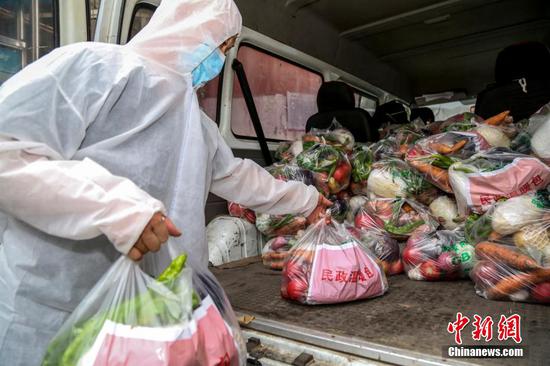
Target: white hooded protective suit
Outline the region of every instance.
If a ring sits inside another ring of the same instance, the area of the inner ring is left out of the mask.
[[[154,213],[164,211],[183,232],[182,238],[171,238],[159,253],[146,255],[144,265],[153,272],[168,264],[170,258],[182,251],[188,252],[192,260],[207,265],[204,209],[209,191],[259,211],[276,214],[313,212],[319,197],[315,189],[297,182],[285,183],[277,181],[252,161],[235,158],[219,133],[216,125],[201,112],[191,80],[191,71],[225,40],[241,31],[241,16],[232,0],[171,0],[162,2],[148,25],[126,46],[85,42],[57,49],[15,75],[0,88],[0,210],[9,215],[0,250],[0,365],[38,365],[48,343],[65,319],[117,257],[128,252]]]

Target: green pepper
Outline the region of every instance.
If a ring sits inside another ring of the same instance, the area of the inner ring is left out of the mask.
[[[420,226],[424,224],[424,220],[420,220],[415,222],[414,222],[401,226],[397,226],[391,223],[385,223],[384,226],[385,230],[392,234],[397,235],[404,235],[408,234]]]

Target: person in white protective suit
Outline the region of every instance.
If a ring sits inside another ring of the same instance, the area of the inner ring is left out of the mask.
[[[206,266],[208,259],[205,231],[204,207],[209,192],[259,211],[273,214],[298,213],[314,218],[329,204],[315,189],[296,182],[279,182],[252,161],[235,158],[220,135],[216,124],[200,111],[195,90],[220,72],[232,38],[241,31],[241,15],[232,0],[164,0],[147,26],[126,45],[82,43],[56,49],[9,79],[0,89],[0,211],[7,214],[8,220],[0,249],[0,365],[35,365],[40,363],[48,343],[66,318],[120,254],[141,260],[151,274],[155,274],[180,252],[188,252],[192,260]]]

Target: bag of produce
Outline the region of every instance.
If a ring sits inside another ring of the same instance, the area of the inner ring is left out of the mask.
[[[544,106],[536,113],[530,117],[529,121],[528,132],[531,137],[530,143],[532,152],[542,160],[550,165],[550,145],[549,141],[550,135],[550,102]]]
[[[474,250],[474,246],[470,244],[465,240],[463,231],[449,231],[447,230],[435,231],[427,225],[423,225],[416,229],[412,234],[407,241],[403,254],[403,260],[408,277],[413,280],[439,281],[442,280],[453,280],[468,277],[469,272],[473,267],[475,259]]]
[[[372,168],[373,160],[373,155],[369,147],[364,144],[357,144],[354,148],[350,158],[352,168],[350,188],[353,194],[367,194],[367,181]]]
[[[297,163],[300,168],[309,170],[317,174],[314,175],[315,185],[320,192],[328,196],[326,192],[334,194],[346,189],[349,185],[352,167],[346,155],[340,150],[332,146],[321,144],[316,144],[299,154],[296,159]]]
[[[544,267],[537,261],[527,254],[522,253],[519,249],[513,246],[494,243],[489,241],[476,244],[475,251],[478,260],[470,275],[475,285],[476,294],[491,300],[504,300],[528,302],[550,303],[550,267]]]
[[[329,145],[346,152],[351,152],[355,143],[354,135],[348,130],[344,128],[334,119],[331,125],[328,129],[312,129],[307,133],[302,136],[303,149],[306,150],[317,144]]]
[[[265,266],[271,269],[282,270],[285,261],[289,255],[290,249],[296,244],[298,236],[278,236],[269,240],[264,247],[262,251],[262,261]]]
[[[426,179],[447,193],[452,193],[452,189],[449,180],[449,176],[448,169],[452,164],[461,160],[466,159],[478,152],[487,150],[490,146],[482,136],[474,132],[446,132],[419,140],[407,153],[405,159],[411,166],[424,175]]]
[[[263,234],[269,237],[279,236],[294,235],[299,231],[305,229],[307,225],[306,217],[289,214],[283,215],[257,214],[256,219],[256,228]]]
[[[256,220],[256,215],[253,211],[242,206],[234,202],[228,202],[228,211],[230,216],[235,217],[241,218],[246,220],[253,224],[255,224]]]
[[[400,255],[400,250],[399,243],[383,230],[373,228],[363,229],[358,229],[353,226],[346,226],[351,235],[362,242],[378,259],[383,268],[385,273],[387,276],[400,274],[405,270]]]
[[[296,156],[303,151],[302,140],[298,140],[293,142],[281,142],[278,147],[274,154],[274,157],[277,162],[285,164],[293,161]]]
[[[369,195],[373,194],[378,197],[386,198],[411,197],[418,197],[427,193],[434,195],[432,200],[439,196],[434,186],[430,183],[420,174],[403,161],[396,159],[386,159],[374,163],[367,182],[367,191]]]
[[[221,287],[206,269],[202,272],[184,268],[187,256],[181,255],[156,279],[150,277],[140,269],[139,265],[126,257],[120,257],[73,312],[50,343],[43,361],[43,366],[128,365],[242,365],[247,357],[237,321]]]
[[[383,230],[396,239],[405,239],[415,231],[419,226],[426,225],[432,230],[436,230],[439,224],[431,215],[426,207],[416,202],[406,199],[391,199],[377,198],[366,200],[361,210],[359,210],[355,217],[354,222],[355,227],[359,229],[379,229]]]
[[[468,241],[475,244],[487,240],[503,244],[514,245],[521,251],[529,255],[544,266],[550,267],[550,191],[546,189],[532,193],[512,198],[498,202],[483,215],[472,214],[467,219],[465,229],[466,237]]]
[[[338,303],[370,298],[383,295],[387,291],[388,286],[385,274],[368,248],[358,240],[348,233],[344,225],[335,222],[329,219],[320,221],[314,225],[310,226],[296,245],[292,248],[288,259],[284,266],[282,274],[281,294],[283,298],[306,304],[323,304]]]
[[[464,224],[464,218],[459,215],[457,205],[454,199],[447,196],[440,196],[433,201],[429,206],[430,212],[439,222],[446,230],[453,230],[459,227]]]
[[[449,168],[449,176],[451,185],[456,198],[460,215],[467,215],[470,210],[476,213],[483,213],[495,202],[503,198],[509,198],[519,196],[546,187],[550,182],[550,167],[537,158],[498,149],[492,149],[486,152],[479,153],[464,161],[455,163]]]

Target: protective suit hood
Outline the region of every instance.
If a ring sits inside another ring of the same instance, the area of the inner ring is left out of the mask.
[[[187,74],[197,67],[208,55],[230,37],[240,33],[242,26],[242,18],[238,9],[233,0],[163,0],[149,22],[126,46],[145,58],[152,60],[180,74]]]

